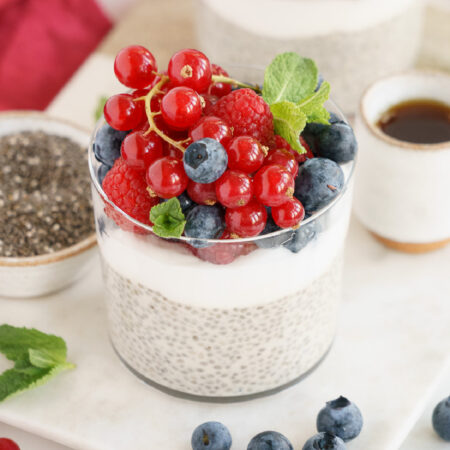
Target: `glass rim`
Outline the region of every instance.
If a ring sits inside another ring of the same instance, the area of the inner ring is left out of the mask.
[[[198,243],[207,244],[209,246],[217,244],[237,244],[254,243],[268,239],[286,235],[286,243],[293,233],[300,230],[323,215],[335,205],[343,197],[354,174],[356,155],[355,159],[344,164],[351,164],[351,167],[342,189],[336,197],[328,204],[314,213],[306,219],[302,220],[298,228],[294,229],[290,228],[281,229],[267,234],[262,234],[252,237],[236,238],[225,240],[219,238],[211,239],[187,237],[188,236],[172,237],[165,237],[157,236],[165,240],[175,241],[188,244],[195,243],[197,247]],[[105,124],[104,116],[102,115],[96,124],[93,132],[90,138],[88,152],[89,169],[91,180],[97,192],[105,203],[130,222],[142,229],[156,235],[153,231],[153,227],[138,221],[127,214],[108,198],[98,180],[96,172],[93,163],[94,154],[93,149],[93,144],[97,133],[101,126]],[[326,101],[331,104],[337,113],[348,123],[345,116],[333,100],[330,98]],[[244,68],[261,69],[254,66],[240,66],[234,65],[235,68]]]

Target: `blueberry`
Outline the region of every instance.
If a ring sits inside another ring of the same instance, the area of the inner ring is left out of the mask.
[[[353,403],[346,398],[341,396],[338,399],[327,402],[325,407],[319,412],[317,419],[317,430],[320,432],[329,432],[341,438],[342,440],[347,441],[352,440],[360,434],[363,424],[363,419],[359,408]]]
[[[222,423],[210,421],[202,424],[197,427],[192,434],[191,443],[193,450],[230,450],[232,443],[232,439],[229,430]]]
[[[216,205],[210,206],[202,205],[198,205],[190,209],[186,216],[185,235],[192,238],[205,239],[215,239],[220,237],[225,228],[223,207]],[[200,241],[195,241],[191,243],[195,247],[199,248],[209,246],[205,243]]]
[[[297,253],[305,247],[310,242],[316,237],[319,231],[319,227],[317,221],[314,221],[305,225],[301,225],[299,229],[295,230],[291,239],[283,244],[285,248],[289,250],[294,253]]]
[[[289,440],[286,437],[279,433],[274,431],[267,431],[260,433],[253,438],[248,445],[247,450],[293,450],[293,447]]]
[[[95,140],[93,144],[93,149],[96,159],[106,165],[112,167],[115,161],[120,155],[121,146],[122,142],[128,133],[127,131],[119,131],[114,129],[107,124],[104,124],[98,131],[95,137]]]
[[[432,423],[434,428],[436,432],[440,437],[446,441],[450,441],[450,396],[437,404],[433,412],[432,419]]]
[[[354,159],[357,149],[357,142],[352,128],[346,123],[340,120],[337,116],[333,115],[330,121],[330,125],[315,123],[308,124],[302,134],[314,154],[320,157],[328,158],[338,163],[344,163]]]
[[[341,123],[347,123],[342,119],[336,114],[332,112],[330,112],[330,116],[329,121],[330,124]]]
[[[187,194],[188,193],[184,192],[177,197],[180,203],[180,205],[182,212],[186,215],[189,210],[194,206],[197,204],[192,200],[190,198]],[[162,199],[162,203],[168,201],[168,199]]]
[[[101,164],[97,171],[97,176],[100,184],[101,186],[106,175],[111,168],[111,167],[104,164]]]
[[[328,432],[319,433],[309,439],[304,445],[302,450],[346,450],[346,447],[342,439]]]
[[[342,170],[339,165],[330,159],[322,158],[313,158],[308,160],[300,166],[297,178],[295,184],[295,196],[303,205],[307,213],[312,213],[325,206],[331,202],[337,196],[344,186],[344,175]]]
[[[258,247],[267,249],[277,247],[283,244],[288,241],[293,233],[293,230],[287,230],[279,235],[273,236],[269,236],[265,238],[261,239],[257,239],[255,242]],[[266,208],[268,214],[265,227],[260,234],[261,236],[267,234],[275,232],[282,229],[274,223],[270,213],[271,208],[267,207]]]
[[[204,138],[190,144],[187,148],[184,154],[183,159],[185,171],[188,177],[194,181],[200,183],[211,183],[217,180],[225,171],[227,167],[228,159],[227,153],[224,147],[216,140],[209,138]]]

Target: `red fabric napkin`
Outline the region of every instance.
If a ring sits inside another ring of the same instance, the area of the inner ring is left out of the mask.
[[[93,0],[0,0],[0,110],[17,109],[44,109],[63,86],[83,61],[93,50],[111,27],[111,23]]]

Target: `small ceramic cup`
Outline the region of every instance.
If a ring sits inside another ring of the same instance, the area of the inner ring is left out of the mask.
[[[368,88],[362,97],[356,119],[355,130],[359,144],[359,157],[356,179],[354,210],[361,222],[384,244],[398,250],[415,253],[425,252],[442,247],[450,242],[450,141],[434,144],[418,144],[397,140],[383,133],[376,124],[381,115],[389,108],[403,101],[415,99],[431,99],[450,104],[450,76],[443,73],[427,71],[412,71],[378,80]]]

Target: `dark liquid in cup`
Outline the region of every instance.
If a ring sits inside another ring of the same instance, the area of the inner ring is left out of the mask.
[[[426,144],[430,144],[450,141],[450,106],[437,101],[426,99],[416,99],[400,103],[392,107],[382,115],[377,124],[384,133],[399,140],[415,143]]]

